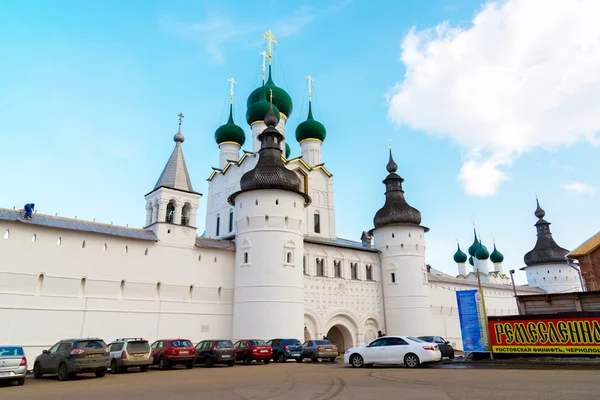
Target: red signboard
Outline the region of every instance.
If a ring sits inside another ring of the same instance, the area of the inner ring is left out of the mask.
[[[574,318],[540,319],[528,319],[488,321],[492,349],[493,353],[506,353],[575,354],[600,355],[600,318]]]

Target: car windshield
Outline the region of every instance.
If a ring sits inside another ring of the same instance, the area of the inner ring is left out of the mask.
[[[172,341],[171,344],[174,347],[191,347],[193,346],[191,342],[187,340],[175,340],[177,341]]]
[[[0,357],[22,356],[24,355],[23,349],[20,347],[0,347]]]
[[[252,340],[254,341],[250,341],[250,344],[254,346],[265,345],[266,345],[265,341],[259,340]]]
[[[133,342],[133,341],[127,343],[127,350],[130,352],[145,352],[149,351],[149,343],[145,341],[137,341]]]
[[[233,348],[232,342],[227,340],[225,341],[217,341],[217,348]]]
[[[327,340],[316,340],[315,343],[317,345],[331,345],[331,342]]]
[[[428,343],[423,340],[417,338],[411,337],[407,337],[407,339],[408,339],[415,342],[420,343]]]
[[[85,341],[80,341],[77,346],[78,349],[98,349],[105,348],[106,344],[101,340],[89,340]]]

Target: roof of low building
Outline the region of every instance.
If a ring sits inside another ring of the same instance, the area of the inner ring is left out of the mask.
[[[595,250],[600,247],[600,231],[584,242],[578,247],[572,251],[567,255],[570,258],[575,258],[585,256],[591,253]]]
[[[235,251],[236,247],[235,246],[235,242],[231,240],[217,239],[201,237],[196,237],[195,245],[196,247],[221,249]]]
[[[107,235],[117,236],[134,239],[153,241],[158,241],[158,239],[153,231],[144,229],[125,227],[89,221],[42,214],[36,212],[32,216],[31,220],[24,220],[21,214],[21,210],[13,210],[0,208],[0,220],[19,222],[26,224],[61,229],[95,233]]]
[[[319,238],[310,236],[304,238],[304,242],[329,246],[345,248],[353,249],[355,250],[376,253],[379,251],[373,248],[364,247],[362,243],[360,242],[350,240],[341,238],[336,238],[335,240],[323,238]]]
[[[458,284],[468,286],[478,287],[478,282],[475,280],[469,280],[441,275],[428,274],[429,282],[433,282],[454,284]],[[542,294],[546,292],[541,289],[537,287],[523,286],[516,286],[517,291],[523,293],[527,292],[531,294]],[[486,282],[481,282],[481,286],[486,288],[495,289],[501,289],[512,290],[512,286],[508,285],[501,284],[497,284]]]

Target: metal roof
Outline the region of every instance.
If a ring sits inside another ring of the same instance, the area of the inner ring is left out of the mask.
[[[198,247],[211,248],[215,248],[235,251],[235,242],[230,240],[216,239],[207,238],[201,237],[196,237],[195,246]]]
[[[20,210],[13,210],[0,208],[0,220],[19,222],[26,224],[62,229],[95,233],[151,241],[158,241],[158,239],[153,231],[144,229],[124,227],[100,223],[62,217],[45,215],[45,214],[34,213],[31,220],[23,220]]]
[[[358,242],[346,239],[341,238],[337,238],[334,240],[322,238],[309,237],[305,237],[304,242],[324,245],[336,247],[348,248],[357,250],[377,253],[378,251],[373,248],[364,247],[361,242]]]
[[[165,187],[189,192],[193,192],[191,181],[189,175],[184,158],[180,142],[177,142],[175,147],[168,161],[155,186],[155,190],[161,187]]]
[[[455,284],[459,284],[469,286],[477,287],[479,283],[475,280],[469,280],[447,276],[429,274],[428,279],[430,282],[434,282]],[[517,291],[522,292],[528,292],[534,294],[542,294],[546,292],[541,289],[536,287],[520,286],[516,286]],[[486,288],[497,289],[511,289],[510,285],[497,284],[486,282],[481,282],[481,286]]]
[[[600,232],[598,232],[567,255],[570,258],[576,258],[584,256],[589,254],[593,252],[596,248],[600,247]]]

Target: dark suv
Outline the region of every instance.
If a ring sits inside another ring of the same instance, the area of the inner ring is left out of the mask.
[[[63,340],[57,343],[48,350],[44,350],[35,360],[33,370],[34,378],[39,379],[45,374],[57,374],[60,381],[64,381],[69,379],[80,373],[94,373],[98,377],[104,377],[110,364],[110,358],[108,348],[103,340],[95,338],[96,339],[71,339]]]
[[[153,363],[158,365],[161,370],[171,369],[173,365],[184,365],[189,369],[193,368],[195,357],[195,350],[190,340],[186,339],[162,339],[154,342],[151,347],[152,353]]]
[[[273,339],[267,342],[272,348],[273,360],[280,363],[284,362],[289,359],[294,359],[298,362],[303,362],[303,357],[302,353],[303,351],[302,344],[299,340],[295,339]]]
[[[232,342],[229,340],[206,340],[196,344],[196,364],[203,363],[207,368],[212,367],[216,364],[226,364],[230,367],[234,366],[236,355]]]

